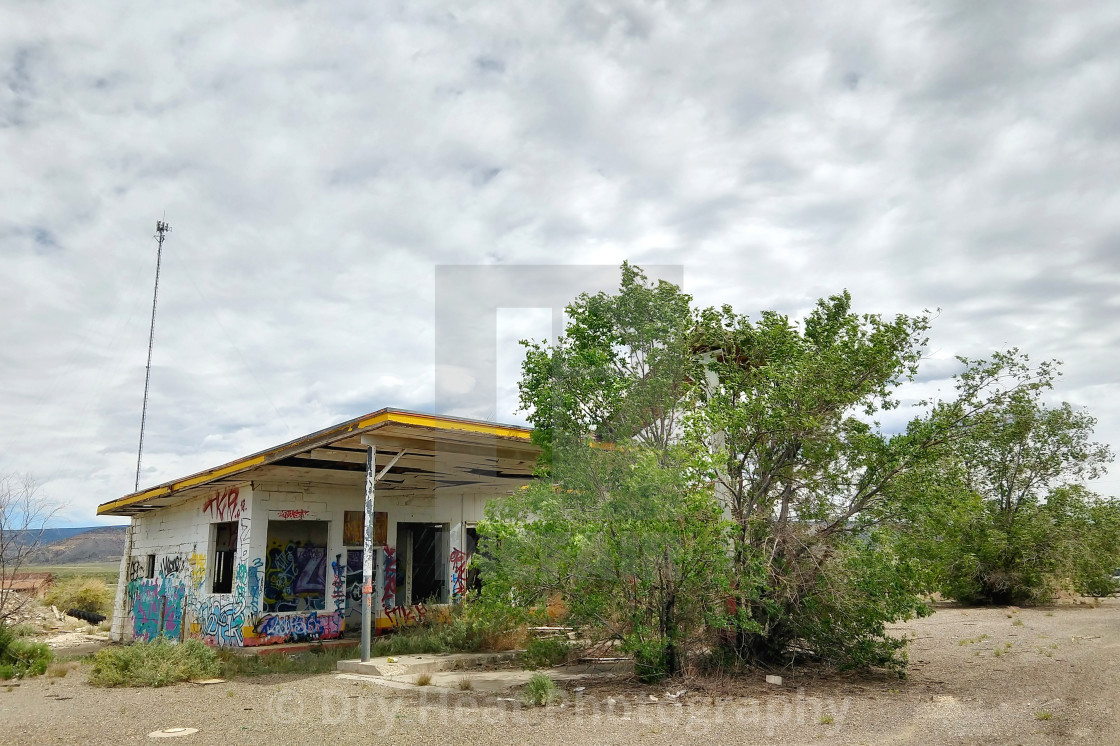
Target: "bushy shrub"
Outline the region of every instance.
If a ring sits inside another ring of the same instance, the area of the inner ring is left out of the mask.
[[[571,650],[571,646],[567,641],[556,638],[534,638],[528,642],[523,660],[527,668],[533,669],[538,668],[545,668],[561,664],[566,661]]]
[[[527,706],[546,706],[559,700],[560,692],[553,680],[544,674],[537,673],[531,677],[522,693],[522,702]]]
[[[92,685],[109,687],[122,686],[144,686],[159,687],[192,679],[214,677],[220,675],[221,667],[216,652],[197,639],[176,644],[161,638],[148,642],[139,642],[124,646],[104,648],[94,656],[89,680]]]
[[[43,603],[54,606],[63,611],[75,609],[107,616],[111,614],[114,597],[114,589],[101,578],[83,577],[79,576],[64,580],[53,585],[44,596]]]
[[[0,679],[8,679],[43,674],[53,659],[53,653],[45,643],[37,643],[16,635],[13,629],[0,622]]]

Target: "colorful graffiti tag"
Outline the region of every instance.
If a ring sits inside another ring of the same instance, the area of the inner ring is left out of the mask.
[[[467,587],[467,571],[470,555],[469,555],[457,548],[452,550],[450,558],[452,569],[452,595],[453,599],[459,599],[466,595]]]
[[[387,611],[396,604],[397,577],[397,567],[395,547],[386,546],[383,551],[384,553],[384,588],[381,600],[382,607]]]
[[[262,645],[332,639],[340,637],[342,630],[342,616],[338,613],[321,614],[314,612],[308,614],[264,614],[253,625],[251,634],[247,634],[244,639],[244,644],[249,647]]]
[[[322,546],[304,545],[297,542],[284,545],[275,544],[269,547],[266,558],[264,588],[263,592],[265,611],[270,612],[324,610],[325,589],[326,548]]]
[[[243,610],[235,601],[205,600],[198,605],[197,622],[200,634],[207,643],[219,646],[241,646],[243,642],[243,630],[245,619]]]
[[[346,568],[342,561],[342,556],[340,552],[332,562],[332,590],[331,594],[336,613],[344,613],[346,600]]]

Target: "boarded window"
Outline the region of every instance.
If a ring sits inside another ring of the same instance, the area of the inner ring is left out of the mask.
[[[237,543],[238,525],[235,521],[214,524],[214,549],[211,565],[213,569],[211,592],[217,594],[232,593],[235,555]]]
[[[328,521],[268,521],[268,538],[263,589],[265,612],[279,612],[325,609]]]

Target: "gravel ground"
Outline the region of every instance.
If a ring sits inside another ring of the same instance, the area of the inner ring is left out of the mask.
[[[187,684],[161,689],[99,689],[88,686],[82,666],[62,678],[37,678],[7,689],[0,681],[0,744],[153,742],[149,732],[176,726],[199,729],[171,743],[242,744],[318,741],[335,744],[368,743],[391,739],[396,746],[415,743],[669,744],[687,742],[846,744],[981,744],[1120,743],[1120,601],[1111,598],[1099,606],[1065,605],[1048,609],[959,609],[946,606],[930,617],[897,627],[912,636],[910,677],[841,676],[823,677],[786,671],[781,688],[750,679],[700,690],[695,683],[654,687],[605,682],[589,685],[581,693],[566,692],[563,706],[527,709],[491,693],[404,691],[329,674],[306,677],[265,677],[204,686]]]

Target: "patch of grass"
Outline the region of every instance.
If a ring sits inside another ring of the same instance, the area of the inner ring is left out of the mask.
[[[66,676],[77,664],[73,662],[58,662],[50,664],[47,668],[46,673],[47,678],[61,678]]]
[[[246,654],[223,648],[217,652],[222,677],[229,678],[256,676],[271,674],[301,674],[308,675],[335,671],[339,660],[356,658],[360,653],[359,646],[316,646],[307,651],[293,654],[271,653]]]
[[[28,624],[18,624],[10,628],[12,635],[17,638],[34,636],[35,632],[34,628]]]
[[[416,683],[417,686],[427,686],[431,684],[432,677],[431,674],[423,673],[418,675],[417,674]]]
[[[566,662],[571,649],[569,641],[556,638],[534,638],[528,642],[523,659],[526,668],[533,669],[551,667]]]
[[[834,717],[830,714],[824,714],[819,717],[818,722],[822,725],[830,725],[834,723]]]
[[[90,563],[77,563],[50,565],[25,565],[21,568],[21,572],[48,572],[52,574],[56,581],[79,577],[96,578],[104,581],[115,587],[119,576],[119,562],[92,562]]]
[[[162,637],[149,642],[139,642],[124,646],[106,648],[97,652],[93,658],[89,679],[91,685],[108,687],[125,686],[145,686],[158,687],[198,678],[212,678],[221,674],[221,666],[216,652],[198,640],[190,640],[176,644],[169,642]]]
[[[993,652],[993,656],[998,658],[1002,656],[1004,651],[1000,648],[996,648]]]
[[[46,605],[52,605],[64,612],[70,609],[78,609],[107,616],[111,614],[114,597],[114,590],[103,578],[76,576],[53,584],[44,596],[42,601]]]
[[[1035,719],[1042,721],[1051,720],[1053,716],[1050,711],[1041,711],[1035,714]]]
[[[522,693],[522,702],[527,706],[546,706],[559,700],[560,692],[554,681],[544,674],[536,673],[531,677]]]
[[[1023,620],[1019,618],[1015,618],[1012,623],[1013,626],[1022,626],[1024,625]]]
[[[457,684],[459,689],[463,691],[469,691],[473,689],[473,680],[467,677],[463,677],[458,680]]]

